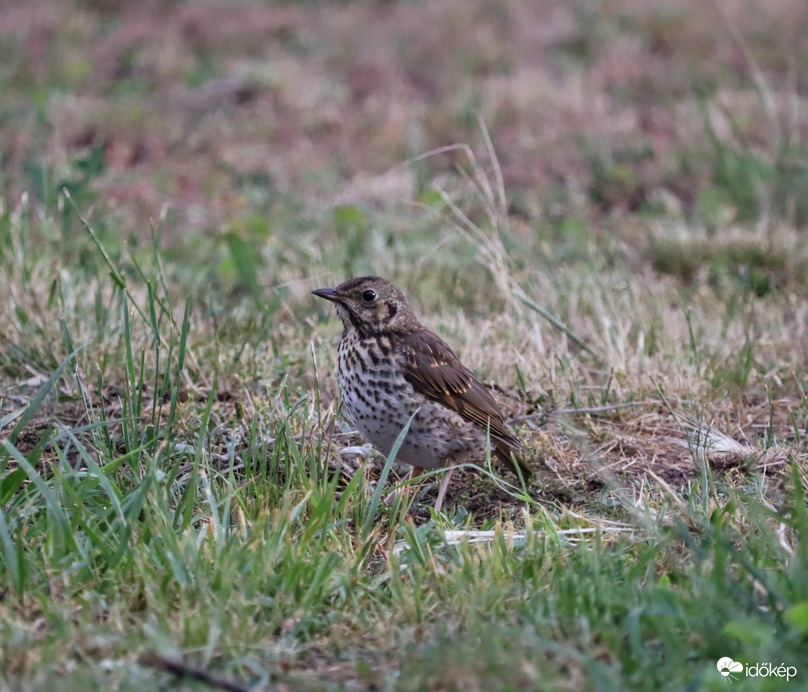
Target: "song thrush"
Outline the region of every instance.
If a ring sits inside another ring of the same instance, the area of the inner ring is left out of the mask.
[[[416,413],[396,458],[412,466],[410,478],[421,468],[434,469],[446,465],[485,460],[488,439],[495,455],[513,466],[518,466],[526,479],[531,473],[517,455],[521,443],[508,428],[494,399],[473,373],[461,363],[452,350],[440,337],[423,326],[411,311],[403,293],[387,280],[373,275],[349,279],[335,288],[320,288],[311,293],[335,303],[344,328],[338,351],[338,378],[343,394],[343,405],[346,413],[363,437],[385,455],[389,454],[397,438],[411,417]],[[437,511],[441,507],[452,469],[445,474],[435,505]]]

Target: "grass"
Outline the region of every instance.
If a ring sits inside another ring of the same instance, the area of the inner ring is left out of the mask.
[[[706,21],[704,5],[595,12],[576,4],[543,45],[552,67],[566,76],[553,93],[517,27],[536,26],[546,8],[514,1],[485,7],[451,2],[421,17],[407,3],[273,6],[155,5],[154,16],[111,13],[104,3],[83,3],[62,23],[62,6],[0,18],[6,99],[0,109],[4,162],[0,228],[0,690],[93,689],[726,690],[715,663],[721,658],[796,668],[794,679],[737,675],[732,689],[803,689],[808,671],[808,567],[805,253],[799,199],[800,133],[786,117],[802,92],[769,40],[804,17],[778,2],[753,33],[747,17],[719,13]],[[537,474],[527,489],[485,464],[456,471],[443,513],[433,513],[436,475],[414,484],[388,508],[379,500],[398,479],[392,460],[362,456],[361,442],[339,413],[335,367],[339,320],[309,290],[373,270],[403,287],[423,317],[493,387]],[[612,103],[596,123],[579,118],[575,81]],[[14,38],[14,21],[56,32],[39,57]],[[640,73],[613,94],[611,76],[641,49]],[[753,67],[749,81],[723,57],[733,45]],[[647,112],[647,91],[682,104]],[[730,28],[724,39],[706,43],[699,26]],[[648,132],[619,129],[632,108]],[[92,72],[100,56],[117,65],[114,75]],[[249,147],[278,146],[263,164]],[[553,143],[525,136],[540,124]],[[172,50],[156,51],[147,27]],[[356,27],[372,27],[357,50]]]

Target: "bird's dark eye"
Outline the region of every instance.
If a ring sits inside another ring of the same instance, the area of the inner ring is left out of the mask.
[[[371,303],[375,300],[377,295],[374,290],[369,289],[363,292],[362,296],[362,300],[367,303]]]

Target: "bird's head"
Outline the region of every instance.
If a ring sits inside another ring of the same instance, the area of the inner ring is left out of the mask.
[[[388,281],[380,277],[372,276],[365,276],[347,280],[334,288],[322,288],[312,291],[314,295],[331,301],[336,304],[338,314],[347,329],[354,328],[362,335],[392,331],[405,327],[413,318],[406,298],[401,291]]]

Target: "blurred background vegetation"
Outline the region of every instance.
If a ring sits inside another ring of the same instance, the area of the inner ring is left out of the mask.
[[[717,658],[802,664],[808,623],[808,532],[803,489],[808,480],[808,117],[808,4],[803,0],[409,0],[333,2],[40,0],[6,3],[0,12],[0,649],[0,692],[6,689],[149,689],[169,679],[137,661],[143,652],[161,652],[263,688],[290,689],[722,689]],[[538,471],[528,497],[481,473],[458,471],[449,492],[453,516],[431,514],[428,493],[380,512],[380,459],[356,460],[357,437],[336,413],[335,343],[340,327],[330,307],[310,296],[311,289],[369,271],[387,276],[408,293],[422,316],[495,391]],[[499,530],[492,543],[447,545],[445,528]],[[502,525],[525,531],[506,540]]]
[[[370,270],[394,235],[419,222],[393,205],[431,202],[430,189],[454,175],[465,154],[455,149],[388,172],[409,158],[449,144],[480,144],[479,115],[492,135],[514,223],[512,243],[554,260],[575,260],[597,251],[644,263],[684,281],[740,282],[759,295],[777,285],[806,284],[806,256],[754,234],[763,224],[802,228],[808,219],[808,120],[805,116],[808,9],[800,0],[770,1],[519,0],[418,2],[143,2],[128,4],[89,1],[13,3],[0,15],[0,185],[6,205],[18,204],[24,190],[33,204],[53,204],[60,187],[67,187],[80,210],[104,210],[95,230],[114,246],[125,239],[148,244],[150,220],[170,250],[206,252],[211,280],[255,292],[293,279],[302,262],[314,268],[322,253],[340,252],[345,275]],[[375,206],[404,215],[401,227],[379,232],[367,212]],[[720,231],[741,226],[749,230],[725,240]],[[75,233],[75,219],[62,232]]]

